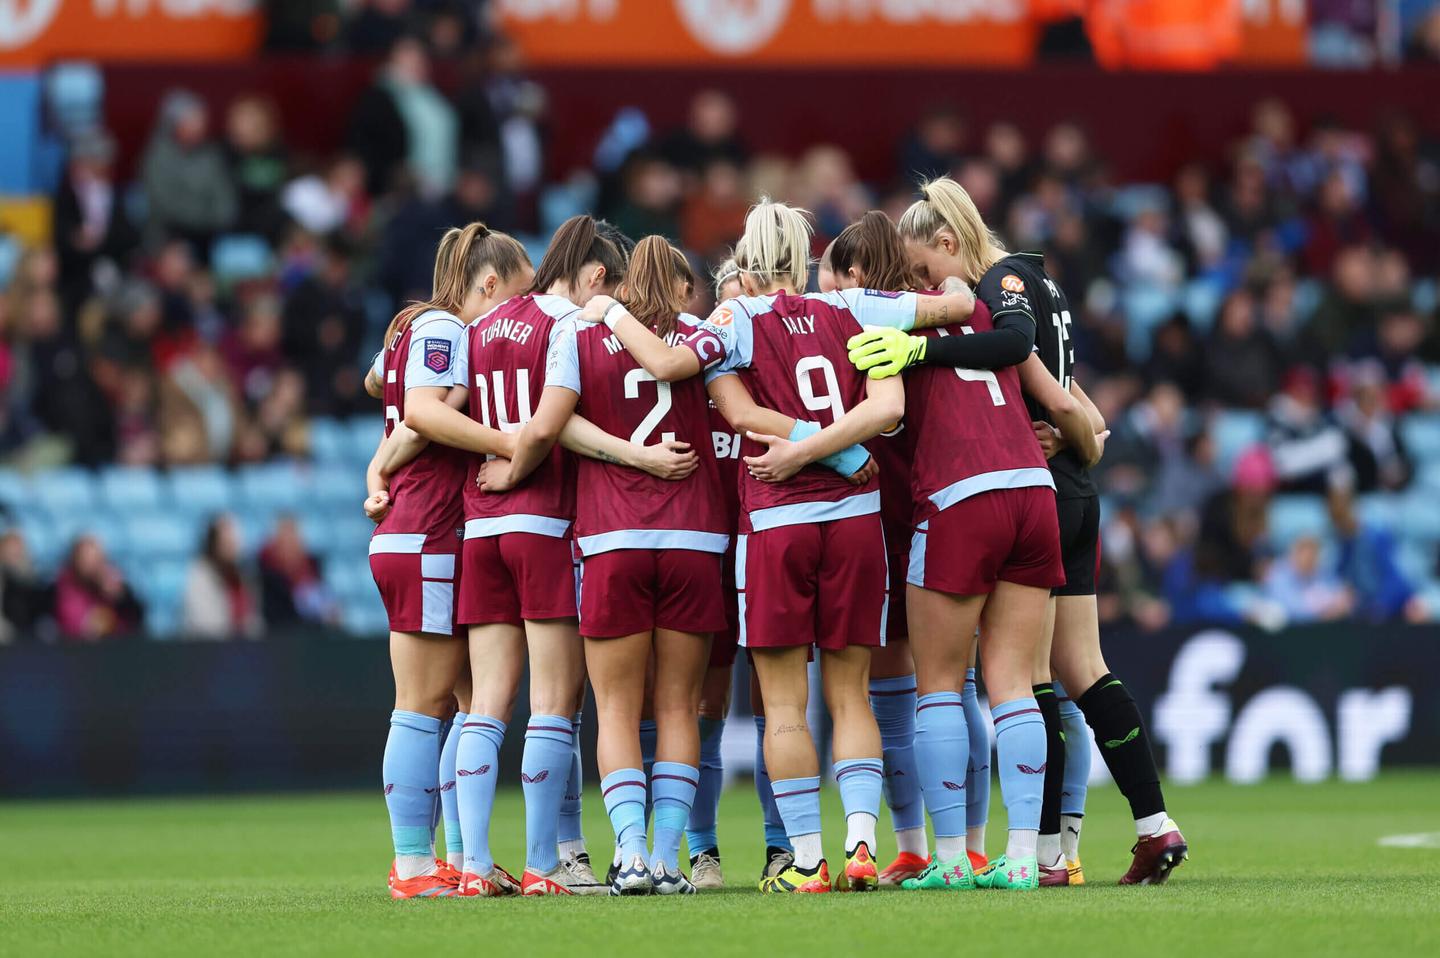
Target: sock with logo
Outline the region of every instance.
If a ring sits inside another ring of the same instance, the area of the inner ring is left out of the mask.
[[[1165,811],[1164,800],[1150,742],[1134,700],[1121,681],[1108,672],[1075,701],[1093,732],[1102,756],[1116,784],[1131,806],[1132,815],[1138,821]]]
[[[639,731],[642,759],[642,769],[648,781],[653,769],[657,745],[658,735],[657,723],[652,719],[645,719],[640,722]],[[645,812],[645,821],[648,828],[652,813],[653,796],[647,792]]]
[[[915,718],[914,752],[925,806],[929,812],[937,841],[961,837],[966,834],[966,796],[967,780],[965,765],[969,740],[965,713],[960,694],[952,692],[935,692],[918,697]]]
[[[439,767],[440,792],[446,847],[446,860],[453,868],[462,868],[464,855],[461,828],[459,820],[456,769],[457,753],[460,736],[467,716],[462,712],[457,712],[450,724],[443,741]]]
[[[639,769],[618,769],[602,779],[602,796],[615,834],[617,853],[626,865],[636,855],[646,858],[646,832],[645,813],[647,788],[643,771]]]
[[[885,793],[899,850],[924,855],[927,845],[925,834],[925,811],[914,749],[916,694],[916,680],[913,673],[905,676],[872,679],[869,684],[870,703],[881,734]]]
[[[384,793],[391,824],[397,876],[403,880],[434,873],[435,865],[431,836],[431,827],[439,781],[440,733],[443,724],[439,718],[397,709],[392,712],[382,766]]]
[[[975,669],[967,669],[962,695],[969,744],[966,781],[966,818],[967,828],[971,834],[970,850],[983,854],[985,827],[988,821],[991,783],[991,742],[983,708],[979,701]]]
[[[1047,682],[1033,686],[1032,691],[1044,724],[1046,739],[1046,754],[1039,833],[1040,863],[1052,867],[1059,858],[1060,817],[1065,765],[1065,751],[1063,727],[1061,722],[1058,699],[1052,684]]]
[[[786,833],[794,849],[795,864],[802,869],[814,868],[823,856],[820,840],[821,823],[819,776],[773,781],[775,803],[785,826]]]
[[[884,767],[882,757],[835,761],[832,767],[832,775],[839,789],[847,824],[846,853],[853,852],[860,842],[865,842],[873,859],[876,852],[876,826],[884,781]]]
[[[1091,767],[1091,736],[1081,711],[1069,697],[1059,681],[1053,683],[1059,704],[1061,718],[1065,734],[1066,761],[1061,801],[1061,828],[1062,850],[1068,861],[1077,860],[1080,829],[1088,793],[1088,783]]]
[[[586,849],[582,826],[583,766],[581,743],[581,728],[582,712],[576,712],[571,718],[573,731],[570,769],[560,810],[557,835],[560,857],[569,857],[584,853]]]
[[[1007,812],[1008,839],[1007,858],[1017,839],[1016,831],[1030,833],[1017,837],[1033,856],[1038,833],[1043,795],[1046,748],[1045,726],[1040,710],[1034,698],[1019,698],[993,706],[991,710],[996,731],[996,763],[999,773],[1002,796]]]
[[[686,829],[686,841],[691,857],[702,851],[719,848],[716,824],[724,774],[721,746],[726,720],[701,717],[699,721],[700,741],[699,766],[698,770],[699,782]]]
[[[755,787],[761,806],[766,846],[793,850],[774,797],[774,792],[765,761],[763,744],[765,731],[765,715],[754,716],[756,732],[755,777]]]
[[[694,766],[682,763],[656,761],[650,781],[654,814],[654,839],[651,859],[652,869],[662,862],[671,873],[678,873],[679,865],[678,859],[681,840],[694,802],[699,781],[699,770]]]
[[[462,871],[483,877],[493,869],[494,863],[489,843],[489,834],[499,773],[500,750],[506,730],[506,723],[487,715],[468,715],[462,725],[456,756],[456,789],[460,832],[463,838],[464,860]]]
[[[543,874],[551,872],[558,864],[557,838],[560,806],[563,802],[573,754],[573,726],[567,716],[532,714],[526,729],[522,759],[521,777],[526,809],[527,869]]]

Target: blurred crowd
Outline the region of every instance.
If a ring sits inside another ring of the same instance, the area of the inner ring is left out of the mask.
[[[218,115],[198,96],[176,89],[160,104],[133,182],[118,180],[116,146],[102,128],[75,132],[55,199],[54,244],[0,259],[0,461],[6,466],[241,464],[309,455],[313,420],[376,413],[362,389],[362,371],[397,303],[428,292],[435,238],[444,227],[478,218],[522,237],[537,256],[551,227],[573,213],[592,209],[632,235],[666,234],[706,269],[724,255],[753,199],[765,193],[814,211],[816,251],[872,206],[899,217],[919,176],[954,175],[1011,248],[1040,248],[1076,310],[1077,373],[1114,430],[1100,471],[1108,506],[1102,615],[1151,627],[1197,621],[1399,620],[1431,617],[1419,574],[1399,561],[1397,537],[1356,509],[1371,494],[1406,491],[1417,471],[1400,423],[1438,406],[1435,278],[1440,274],[1440,131],[1382,109],[1364,130],[1296,118],[1281,101],[1258,102],[1249,134],[1228,147],[1220,164],[1187,164],[1166,184],[1116,183],[1080,125],[1061,122],[1036,139],[1005,122],[973,127],[960,104],[934,103],[897,147],[890,177],[862,183],[843,144],[816,144],[799,156],[767,155],[746,140],[737,104],[719,89],[697,94],[681,127],[659,128],[633,107],[617,112],[584,170],[550,170],[545,161],[546,92],[526,76],[517,50],[488,28],[484,5],[378,0],[352,7],[318,0],[277,5],[269,41],[273,49],[336,47],[378,55],[375,81],[353,107],[347,140],[329,157],[291,155],[273,102],[242,94]],[[224,520],[208,532],[186,592],[186,628],[209,628],[189,615],[191,589],[229,617],[209,634],[253,634],[287,616],[334,619],[297,529],[283,525],[254,567],[228,559]],[[3,615],[12,632],[49,620],[63,637],[95,638],[135,628],[139,605],[94,540],[78,540],[56,578],[40,580],[13,530],[0,543]],[[1266,526],[1276,495],[1326,496],[1328,528],[1277,547]],[[1251,441],[1230,450],[1216,423],[1241,417],[1256,425]],[[435,57],[458,60],[458,84],[442,92],[431,79]],[[708,292],[699,290],[692,311],[709,310]]]

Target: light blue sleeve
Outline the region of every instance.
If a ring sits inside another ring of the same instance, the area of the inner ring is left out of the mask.
[[[451,318],[432,320],[415,329],[412,335],[407,359],[405,381],[407,390],[419,387],[440,387],[448,389],[454,384],[454,368],[464,344],[464,326]]]
[[[370,365],[370,371],[374,373],[378,380],[383,384],[385,379],[384,360],[385,349],[382,349],[375,354]]]
[[[470,349],[470,336],[474,326],[466,326],[462,332],[458,352],[453,364],[453,376],[452,385],[469,388],[471,386],[469,361]]]
[[[693,331],[681,344],[692,350],[700,361],[706,384],[723,375],[731,374],[749,365],[753,354],[753,323],[749,313],[734,300],[728,300],[718,306],[706,320],[693,327]]]
[[[818,460],[817,464],[827,467],[844,477],[849,477],[864,467],[871,457],[869,452],[862,446],[857,444]],[[820,425],[814,421],[797,420],[788,438],[791,442],[798,442],[821,431]]]
[[[911,292],[895,292],[861,289],[856,288],[836,292],[829,295],[838,297],[840,305],[849,310],[861,325],[867,327],[888,327],[908,331],[914,327],[918,294]]]
[[[555,386],[569,389],[577,394],[581,393],[580,377],[578,365],[578,324],[574,320],[555,323],[552,328],[547,354],[547,361],[545,387]]]

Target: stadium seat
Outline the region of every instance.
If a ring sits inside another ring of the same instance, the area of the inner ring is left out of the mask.
[[[173,510],[157,511],[128,514],[123,520],[127,539],[127,551],[137,556],[156,559],[189,557],[200,549],[203,526],[195,517],[181,514]]]
[[[309,442],[312,458],[318,464],[338,463],[343,464],[347,462],[347,443],[349,435],[345,424],[332,418],[320,417],[311,420],[309,424]]]
[[[32,560],[38,569],[45,572],[52,572],[59,566],[70,543],[64,537],[61,530],[46,518],[32,512],[16,515],[16,526],[24,539]]]
[[[1154,286],[1137,285],[1125,289],[1121,295],[1121,305],[1127,321],[1127,353],[1132,361],[1141,361],[1149,357],[1154,328],[1170,318],[1180,305],[1179,295],[1171,290]]]
[[[1404,519],[1396,528],[1399,533],[1410,540],[1426,544],[1433,544],[1440,541],[1440,509],[1436,508],[1434,494],[1426,490],[1413,490],[1397,503],[1397,512]]]
[[[262,513],[272,515],[278,512],[295,510],[304,504],[308,485],[307,478],[295,464],[284,462],[278,462],[243,467],[238,471],[240,498],[245,505]]]
[[[1440,459],[1440,414],[1415,414],[1402,419],[1400,426],[1402,438],[1412,455],[1418,460],[1433,460]]]
[[[324,465],[317,464],[310,472],[307,498],[310,503],[344,512],[352,512],[363,517],[360,507],[366,495],[365,477],[363,470],[352,465],[333,463]]]
[[[103,75],[97,64],[81,61],[55,64],[45,75],[44,90],[45,103],[50,115],[61,129],[72,133],[101,127],[104,123],[103,104],[105,85]]]
[[[236,502],[235,483],[230,474],[217,466],[198,466],[173,469],[168,476],[168,502],[197,516],[207,516],[233,508]]]
[[[7,510],[13,514],[24,507],[28,501],[31,494],[27,477],[18,471],[7,469],[0,469],[0,509]]]
[[[383,423],[378,406],[375,414],[351,417],[347,424],[350,435],[348,461],[363,468],[372,458],[382,434]]]
[[[126,467],[110,467],[101,471],[99,481],[101,498],[105,506],[112,510],[123,511],[138,508],[149,509],[159,507],[164,499],[164,492],[160,478],[155,470],[148,468]]]
[[[92,473],[84,469],[69,467],[47,471],[41,482],[32,482],[30,487],[35,502],[54,517],[68,514],[87,515],[97,506],[97,483]]]
[[[1268,517],[1270,540],[1282,549],[1302,536],[1326,537],[1332,529],[1324,499],[1317,495],[1297,495],[1278,495],[1270,504]]]
[[[217,282],[226,285],[269,275],[272,269],[272,253],[269,245],[263,237],[245,234],[233,234],[218,238],[213,245],[211,252],[211,266]]]
[[[1224,410],[1215,414],[1210,423],[1211,437],[1215,444],[1217,461],[1223,473],[1227,474],[1240,454],[1253,445],[1261,441],[1264,435],[1265,421],[1263,415],[1254,411]]]
[[[1181,296],[1182,308],[1196,331],[1200,333],[1207,332],[1212,326],[1226,292],[1223,284],[1215,280],[1202,278],[1193,280],[1184,287]]]

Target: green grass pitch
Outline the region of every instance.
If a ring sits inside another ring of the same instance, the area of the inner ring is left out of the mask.
[[[991,892],[764,897],[753,891],[762,845],[754,792],[738,787],[724,796],[720,835],[730,889],[693,898],[389,901],[383,888],[388,859],[383,802],[377,793],[230,798],[0,803],[0,956],[124,956],[413,955],[547,956],[551,955],[794,956],[1029,954],[1084,956],[1267,954],[1272,956],[1440,954],[1440,847],[1381,847],[1382,836],[1440,831],[1440,772],[1391,774],[1372,784],[1304,786],[1278,781],[1250,787],[1215,784],[1169,790],[1169,803],[1192,845],[1192,858],[1165,888],[1117,888],[1112,883],[1127,865],[1132,833],[1122,802],[1110,786],[1093,789],[1082,850],[1090,885],[1021,895]],[[518,791],[503,793],[493,829],[498,860],[519,872],[523,849],[523,813]],[[612,838],[594,789],[586,795],[588,837],[598,860],[608,856]],[[840,812],[832,789],[826,806],[827,850],[838,859]],[[1002,847],[1004,818],[997,791],[990,852]],[[892,852],[882,818],[881,861]]]

